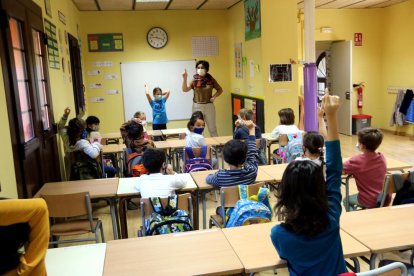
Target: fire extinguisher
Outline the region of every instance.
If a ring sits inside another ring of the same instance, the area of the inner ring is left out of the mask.
[[[357,106],[358,108],[362,108],[363,106],[363,89],[360,85],[357,89]]]
[[[362,82],[361,83],[353,85],[354,89],[356,89],[357,93],[357,108],[360,109],[363,107],[363,89],[366,83]]]

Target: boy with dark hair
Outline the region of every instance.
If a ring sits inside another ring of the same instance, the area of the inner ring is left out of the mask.
[[[89,133],[93,131],[99,131],[99,127],[100,121],[98,117],[94,116],[88,116],[86,120],[87,129],[86,129],[88,132]]]
[[[170,164],[166,165],[166,156],[164,151],[160,149],[149,148],[144,152],[143,159],[143,164],[149,173],[148,175],[143,175],[138,178],[135,188],[140,192],[142,198],[158,197],[165,198],[175,195],[175,190],[181,189],[186,185],[186,181],[185,177],[174,172]],[[163,169],[167,172],[164,176]]]
[[[354,210],[355,206],[359,205],[366,208],[375,208],[377,205],[377,196],[381,193],[386,173],[386,160],[382,153],[376,151],[383,139],[383,134],[379,129],[371,128],[364,128],[357,132],[358,140],[357,147],[362,153],[351,158],[347,161],[343,163],[343,172],[347,174],[352,174],[355,179],[359,194],[349,195],[349,202],[350,210]],[[388,196],[385,203],[385,206],[389,205],[390,199]],[[344,200],[344,204],[346,207],[346,197]]]
[[[206,182],[216,187],[223,187],[243,184],[248,185],[254,183],[257,175],[258,167],[255,132],[255,126],[253,122],[249,120],[250,121],[243,121],[244,126],[248,128],[249,132],[249,136],[247,140],[247,146],[244,141],[236,140],[231,140],[224,145],[223,150],[223,158],[229,165],[230,169],[226,170],[220,170],[214,174],[207,175]]]

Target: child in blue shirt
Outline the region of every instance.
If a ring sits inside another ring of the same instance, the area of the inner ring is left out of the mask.
[[[341,184],[342,162],[339,139],[337,130],[336,113],[339,107],[339,97],[326,95],[323,99],[323,106],[329,126],[326,144],[326,182],[325,180],[322,167],[309,160],[291,162],[287,167],[284,173],[277,197],[278,201],[275,207],[278,214],[284,215],[286,221],[273,227],[271,231],[271,240],[281,258],[287,261],[290,275],[336,275],[347,272],[345,264],[340,236],[339,222],[341,211],[341,195],[340,188]]]
[[[147,99],[153,111],[153,130],[158,130],[167,129],[166,125],[168,121],[166,110],[166,102],[170,95],[170,91],[168,91],[162,92],[161,88],[157,87],[156,86],[153,90],[153,100],[151,97],[149,92],[149,88],[147,84],[145,84],[145,91]]]

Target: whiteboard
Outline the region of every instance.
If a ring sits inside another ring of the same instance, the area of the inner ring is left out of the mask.
[[[170,90],[170,95],[166,103],[167,116],[169,120],[174,120],[189,119],[192,113],[193,91],[186,92],[182,92],[182,74],[185,68],[188,73],[188,81],[191,81],[192,77],[195,73],[195,60],[182,60],[180,61],[155,61],[133,62],[121,63],[121,71],[123,95],[124,111],[125,121],[131,119],[136,111],[141,111],[145,112],[148,122],[152,122],[152,109],[149,104],[145,94],[145,90],[144,83],[148,84],[151,97],[153,96],[152,91],[154,87],[159,87],[164,91]]]

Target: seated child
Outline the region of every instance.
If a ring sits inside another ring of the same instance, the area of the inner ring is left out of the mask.
[[[243,125],[243,121],[248,121],[253,119],[253,111],[249,109],[244,108],[239,111],[238,116],[238,120],[236,120],[235,125],[234,139],[242,139],[247,140],[249,135],[249,130]],[[258,161],[259,165],[263,165],[267,164],[266,156],[265,151],[266,145],[261,143],[260,142],[260,146],[258,149]],[[261,139],[262,137],[261,131],[259,126],[255,125],[255,135],[256,139]]]
[[[385,176],[387,171],[385,158],[382,153],[376,151],[382,142],[383,136],[382,132],[378,129],[372,128],[364,128],[357,132],[358,140],[357,147],[362,153],[353,157],[343,163],[343,169],[344,173],[353,175],[355,179],[359,194],[349,195],[349,201],[350,209],[353,210],[353,206],[360,205],[366,208],[373,208],[377,207],[377,197],[382,192]],[[385,203],[385,206],[389,205],[390,199],[388,196]],[[346,204],[346,199],[344,199],[344,204]]]
[[[73,180],[85,179],[102,178],[102,170],[101,165],[99,161],[100,151],[102,147],[99,141],[90,142],[86,139],[87,137],[86,124],[84,120],[76,118],[70,120],[68,125],[67,132],[69,140],[69,145],[71,149],[72,154],[74,158],[71,168],[71,174],[70,179]],[[82,161],[81,171],[73,166]],[[86,170],[85,167],[89,167],[91,169]]]
[[[277,138],[278,138],[280,134],[294,134],[299,133],[302,131],[298,129],[296,125],[294,125],[295,118],[293,110],[290,108],[285,108],[280,110],[279,110],[278,114],[280,119],[280,125],[277,126],[272,132],[272,137]]]
[[[231,140],[226,143],[223,148],[223,157],[225,162],[229,164],[230,169],[226,170],[220,170],[214,174],[207,175],[206,182],[216,187],[223,187],[243,184],[248,185],[254,183],[257,175],[258,166],[256,145],[255,130],[254,123],[251,121],[243,121],[243,123],[249,130],[249,135],[246,146],[245,142],[238,140]]]
[[[101,143],[101,136],[99,132],[100,122],[99,118],[95,116],[88,116],[86,120],[86,124],[87,138],[90,142],[91,143],[98,141],[97,142]],[[111,178],[115,176],[117,172],[117,169],[112,165],[108,164],[104,162],[104,173],[106,177]]]
[[[279,187],[275,209],[278,214],[285,216],[285,221],[273,227],[270,235],[272,242],[281,258],[287,261],[290,275],[337,275],[347,271],[345,264],[341,242],[339,222],[341,211],[341,185],[342,163],[339,138],[337,129],[336,114],[339,107],[339,97],[326,95],[323,99],[323,105],[329,125],[327,140],[325,144],[327,153],[326,158],[327,176],[325,182],[322,167],[309,160],[292,162],[288,164]]]
[[[121,125],[120,129],[120,133],[125,145],[128,147],[126,148],[128,148],[130,144],[130,140],[128,138],[128,129],[130,125],[137,124],[141,124],[144,128],[144,139],[148,139],[149,138],[146,132],[145,126],[146,124],[146,116],[144,112],[138,111],[134,114],[134,117]]]
[[[145,113],[141,111],[137,111],[134,115],[134,118],[138,119],[140,124],[143,126],[144,138],[144,139],[148,139],[149,138],[147,132],[146,125],[147,127],[146,115]]]
[[[205,124],[204,117],[201,111],[197,111],[192,114],[192,115],[188,123],[187,122],[186,139],[186,147],[201,147],[206,145],[205,140],[203,134],[202,136],[205,126]]]
[[[143,175],[138,178],[135,188],[140,192],[142,198],[160,197],[163,198],[174,195],[176,190],[183,188],[186,184],[186,178],[182,175],[175,173],[170,164],[166,165],[166,156],[164,151],[160,149],[149,148],[144,152],[143,159],[143,166],[148,170],[148,175]],[[163,173],[165,169],[166,174]]]

